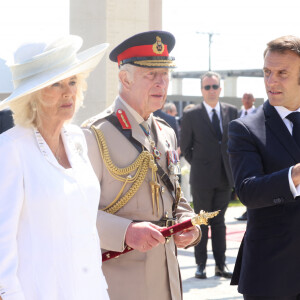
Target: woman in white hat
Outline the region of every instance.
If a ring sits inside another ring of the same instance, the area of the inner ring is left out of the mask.
[[[0,135],[0,297],[4,300],[93,300],[108,299],[106,282],[101,269],[101,257],[99,241],[96,226],[96,221],[100,191],[99,184],[88,159],[86,143],[80,128],[68,123],[82,102],[86,76],[100,61],[108,45],[102,44],[77,54],[82,42],[81,38],[76,36],[66,36],[48,45],[42,44],[27,44],[19,48],[15,54],[15,64],[11,66],[15,89],[9,97],[0,103],[0,110],[8,107],[12,110],[16,126]]]

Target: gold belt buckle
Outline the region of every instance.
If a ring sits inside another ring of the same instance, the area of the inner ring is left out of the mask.
[[[176,219],[174,218],[169,218],[167,213],[166,213],[164,218],[163,219],[165,222],[165,226],[168,227],[172,226],[176,224]],[[166,242],[167,244],[170,240],[171,236],[167,236],[169,237],[165,237]]]
[[[167,218],[166,221],[166,227],[169,227],[175,225],[175,221],[177,221],[173,218]]]

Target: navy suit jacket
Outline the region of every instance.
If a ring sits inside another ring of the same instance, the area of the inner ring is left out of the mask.
[[[294,199],[289,187],[288,172],[290,167],[300,162],[300,150],[291,135],[275,108],[267,101],[255,113],[229,123],[229,137],[228,150],[234,178],[236,191],[241,201],[248,209],[248,220],[246,232],[239,251],[231,284],[238,284],[239,293],[260,296],[288,296],[300,294],[300,201]]]
[[[178,127],[177,122],[175,117],[170,115],[166,113],[161,110],[158,110],[153,113],[153,114],[158,117],[159,117],[164,120],[172,127],[175,132],[177,140],[177,141],[179,140],[178,131]]]
[[[0,112],[0,134],[9,129],[13,127],[14,125],[14,124],[11,111],[9,110],[3,110],[1,111]]]

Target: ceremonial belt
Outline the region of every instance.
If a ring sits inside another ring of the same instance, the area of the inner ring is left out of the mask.
[[[145,221],[137,220],[133,220],[133,222],[149,222],[161,227],[169,227],[175,225],[177,220],[176,218],[169,218],[165,217],[157,221]]]
[[[110,115],[105,118],[118,129],[129,141],[137,150],[140,154],[143,151],[143,147],[141,143],[132,137],[132,133],[131,129],[123,129],[118,119],[115,115]],[[158,164],[156,160],[155,161],[158,169],[157,172],[159,175],[162,181],[168,190],[172,197],[175,203],[176,201],[172,193],[173,191],[174,193],[174,188],[172,183],[167,173],[165,173],[161,166]]]

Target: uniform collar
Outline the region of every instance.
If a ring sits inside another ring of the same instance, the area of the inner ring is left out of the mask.
[[[125,100],[124,101],[120,95],[119,98],[121,102],[126,108],[134,118],[139,125],[145,121],[142,116],[140,116],[138,112],[131,107]],[[149,117],[146,121],[150,127],[151,127],[153,116],[152,112]]]

